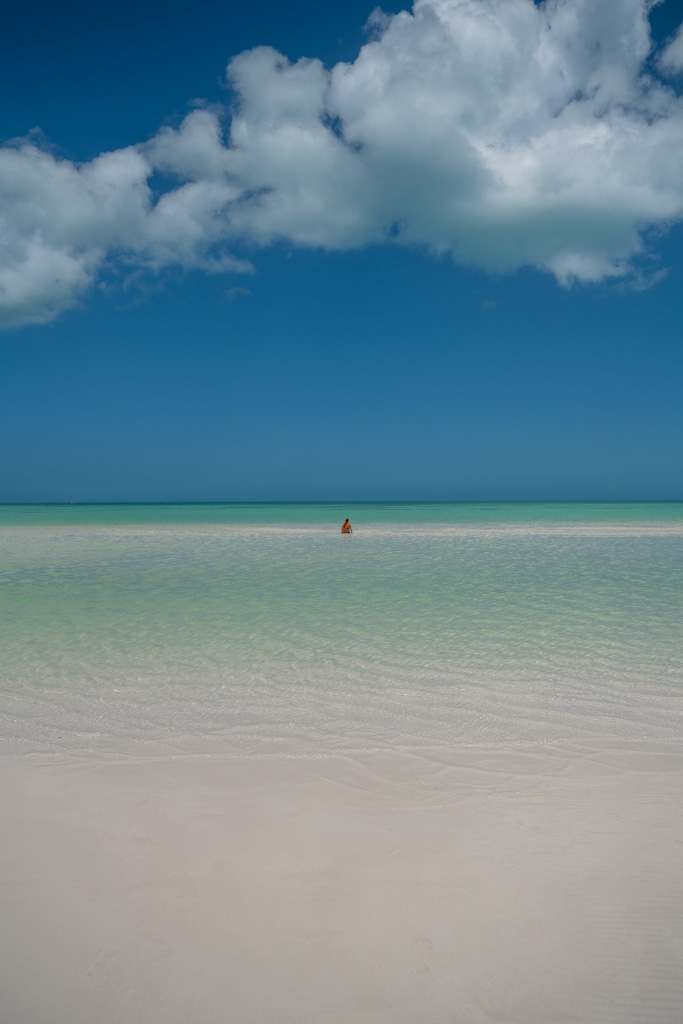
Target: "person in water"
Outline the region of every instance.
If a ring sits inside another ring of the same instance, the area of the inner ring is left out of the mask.
[[[342,525],[341,530],[341,534],[349,534],[353,533],[353,531],[349,519],[347,518]]]

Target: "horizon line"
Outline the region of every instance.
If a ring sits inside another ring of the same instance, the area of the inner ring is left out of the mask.
[[[232,506],[261,505],[372,505],[459,504],[640,504],[663,503],[683,503],[683,496],[676,498],[459,498],[410,499],[406,498],[384,499],[313,499],[196,499],[106,500],[0,501],[0,506],[50,506],[77,507],[103,505],[209,505]]]

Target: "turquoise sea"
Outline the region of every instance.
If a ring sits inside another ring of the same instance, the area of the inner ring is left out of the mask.
[[[442,746],[559,743],[598,737],[679,739],[683,734],[683,503],[351,503],[0,505],[0,750],[16,753],[98,752],[106,756],[211,754],[323,756],[327,753]],[[341,537],[340,524],[349,515],[354,536]]]

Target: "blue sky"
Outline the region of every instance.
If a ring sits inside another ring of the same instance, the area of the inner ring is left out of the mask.
[[[426,0],[373,17],[371,4],[200,3],[184,10],[150,2],[112,7],[28,5],[12,12],[0,63],[5,106],[0,127],[0,428],[0,501],[169,500],[683,498],[681,299],[683,276],[683,36],[676,34],[683,10],[670,0],[647,12],[642,0],[562,0],[534,7],[530,0]]]

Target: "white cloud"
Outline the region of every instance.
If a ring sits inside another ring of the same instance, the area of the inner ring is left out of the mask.
[[[3,262],[0,268],[0,326],[12,327],[30,323],[44,323],[52,319],[63,309],[74,303],[79,295],[91,284],[101,256],[95,251],[79,255],[64,249],[53,248],[46,244],[37,231],[34,236],[3,246]]]
[[[108,262],[116,260],[155,271],[172,266],[201,269],[210,272],[250,272],[251,265],[224,252],[225,224],[220,220],[226,207],[238,194],[232,185],[209,178],[185,183],[154,200],[148,181],[155,170],[140,146],[101,155],[91,162],[80,165],[58,158],[29,142],[0,148],[0,326],[47,322],[64,309],[75,304]]]
[[[235,286],[226,290],[225,297],[231,303],[237,299],[240,298],[249,296],[251,293],[249,289],[241,286]]]
[[[664,224],[683,216],[683,187],[678,170],[683,154],[683,110],[675,94],[641,73],[651,46],[645,4],[639,0],[557,0],[538,8],[529,0],[416,0],[414,12],[378,19],[379,37],[364,47],[353,64],[336,66],[322,83],[322,69],[312,61],[289,65],[270,50],[243,54],[228,69],[243,104],[232,123],[233,170],[245,188],[256,183],[261,190],[240,206],[231,223],[243,236],[266,243],[276,237],[336,249],[386,240],[451,252],[457,260],[496,271],[528,264],[552,271],[563,284],[573,279],[592,281],[628,273],[630,258],[640,250],[643,227]],[[305,104],[296,105],[296,88],[306,75],[312,80]]]
[[[683,73],[683,23],[679,28],[677,32],[667,45],[660,56],[659,61],[659,66],[664,73],[671,74],[678,74]]]
[[[277,240],[334,250],[377,244],[420,246],[492,272],[528,265],[554,274],[561,284],[633,276],[642,287],[644,277],[634,264],[649,228],[664,229],[683,217],[683,101],[645,68],[652,49],[645,0],[549,0],[537,7],[532,0],[416,0],[412,13],[372,16],[372,38],[353,62],[327,69],[316,59],[293,63],[265,46],[239,55],[227,67],[237,103],[226,136],[220,110],[194,110],[177,129],[163,127],[149,142],[101,156],[84,166],[61,160],[29,141],[0,149],[0,309],[7,325],[45,321],[76,301],[106,266],[116,261],[158,272],[172,265],[215,273],[250,271],[250,265],[230,254],[240,242],[264,246]],[[658,58],[661,69],[671,73],[683,68],[680,32]],[[176,183],[158,195],[153,190],[155,171]]]

